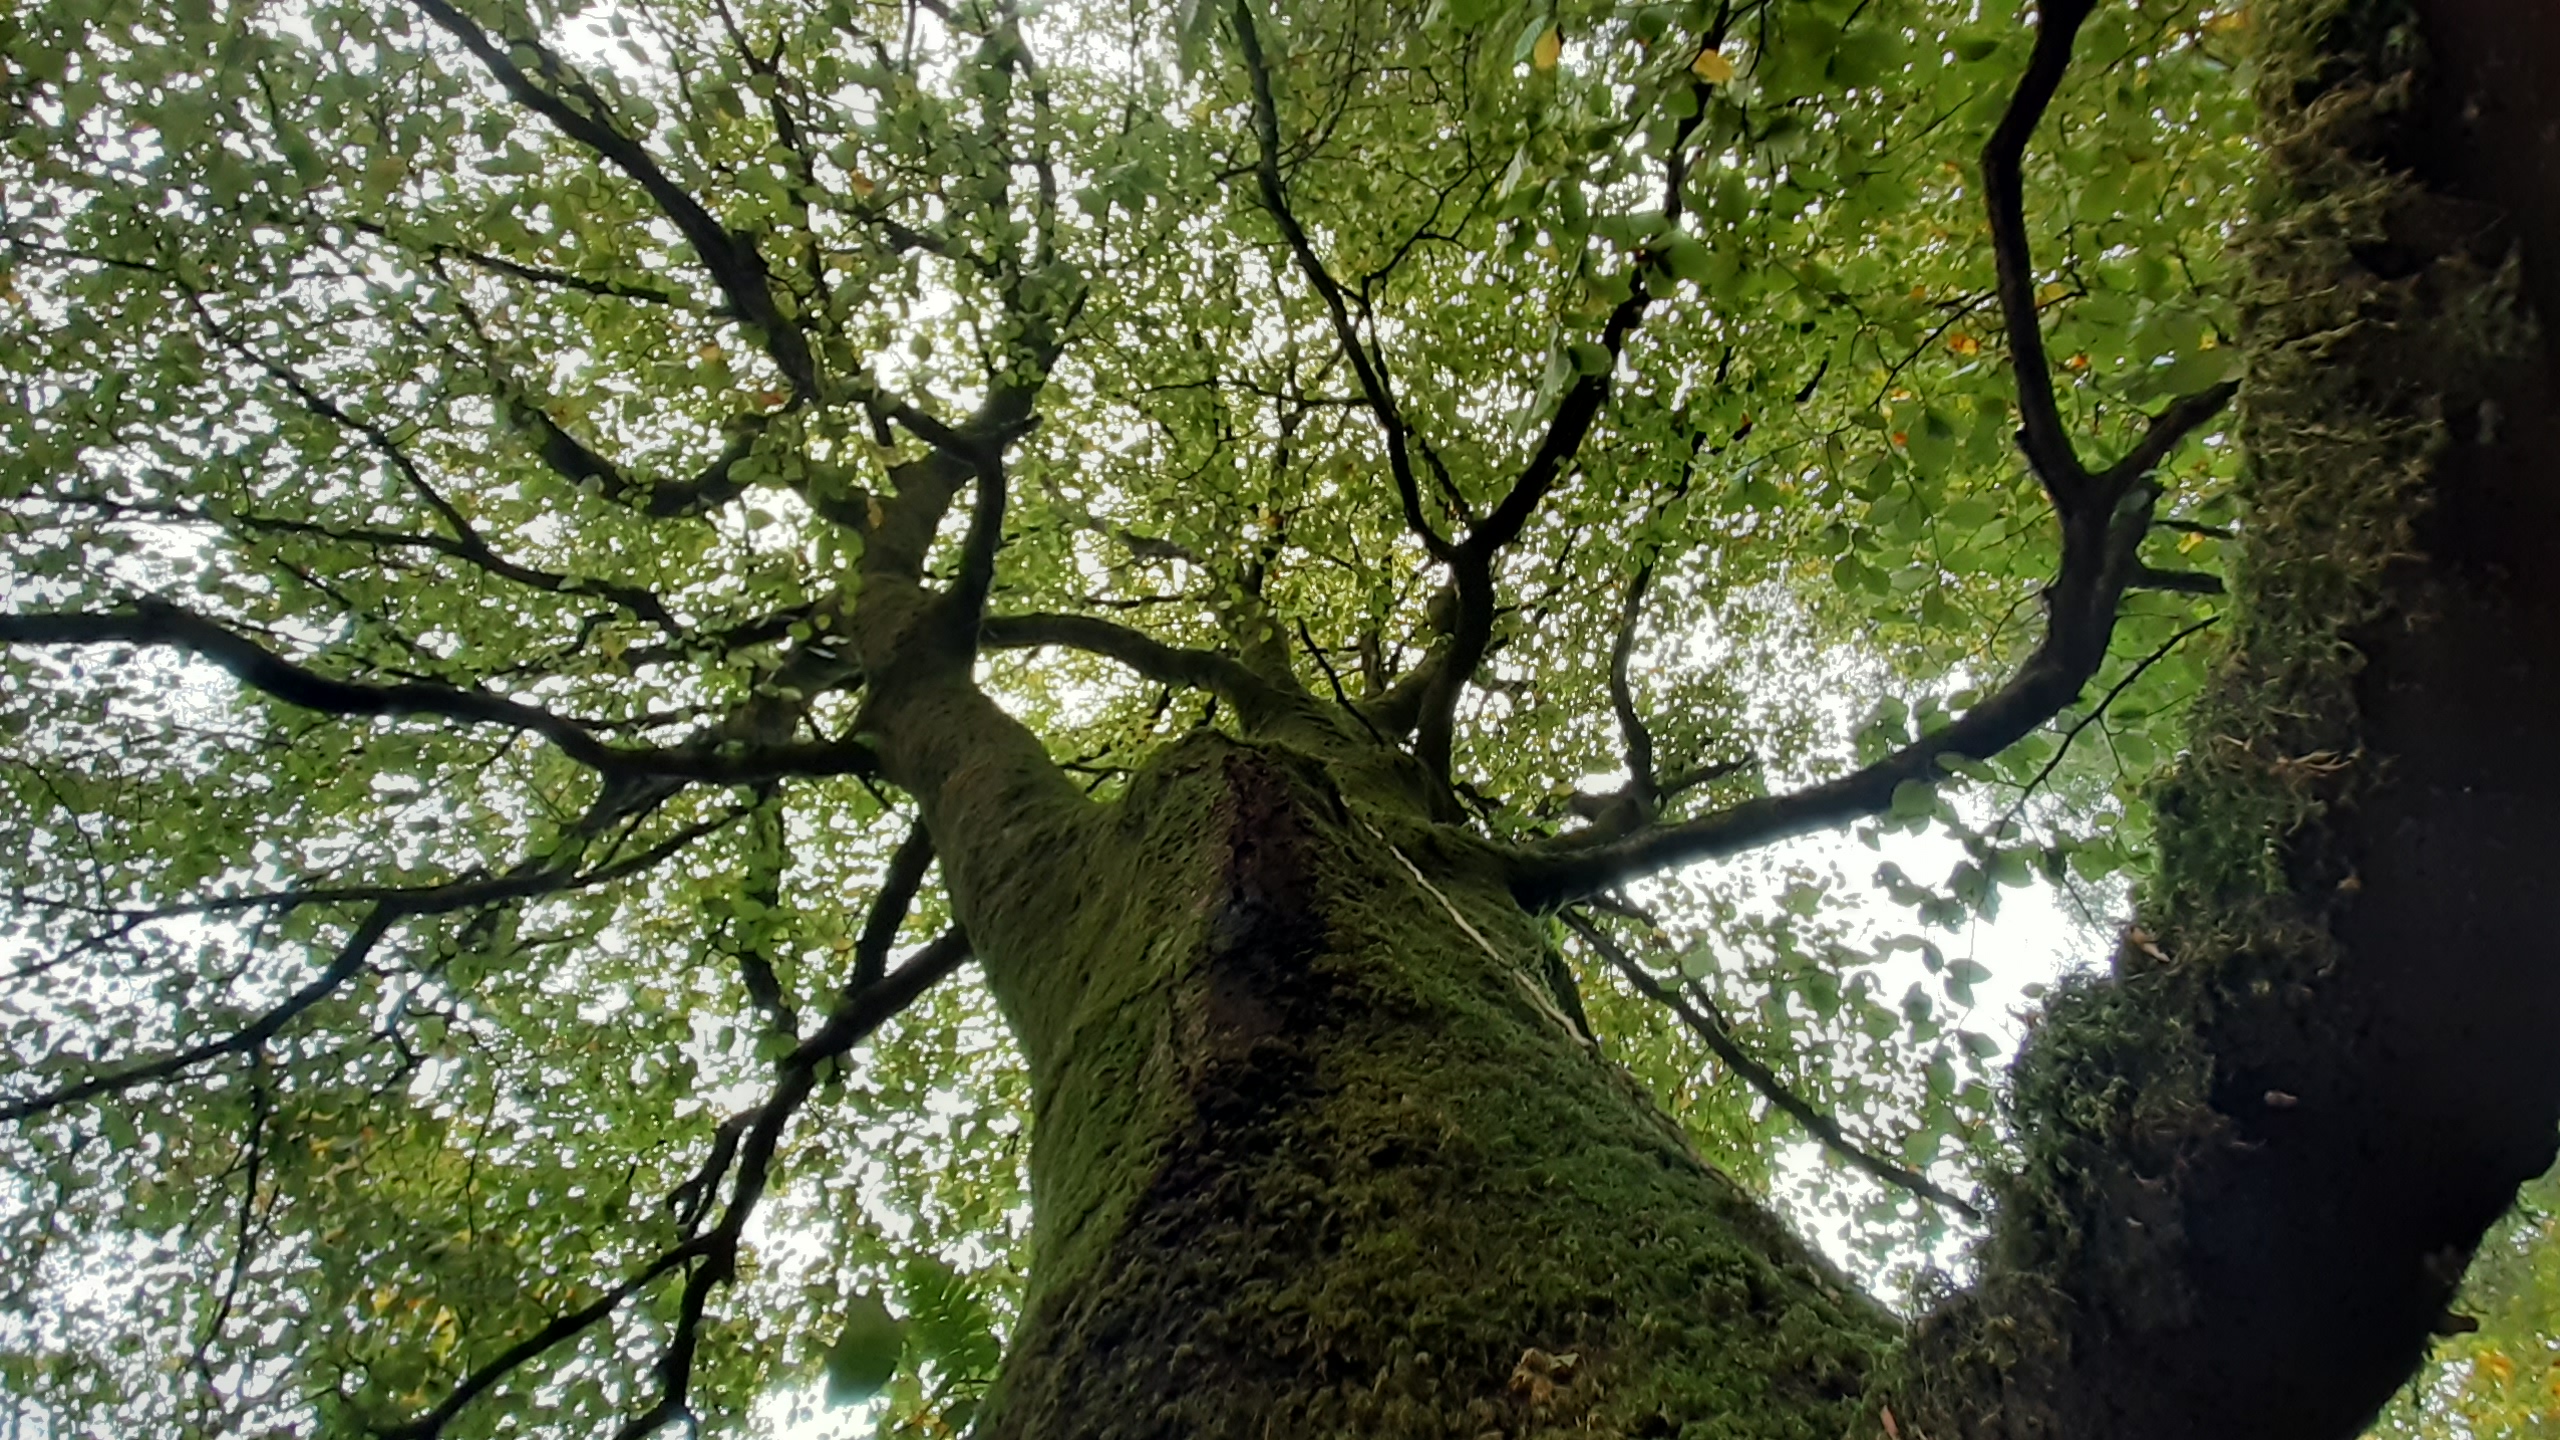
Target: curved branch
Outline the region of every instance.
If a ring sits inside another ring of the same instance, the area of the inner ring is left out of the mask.
[[[2022,204],[2021,155],[2068,67],[2073,39],[2095,0],[2052,0],[2040,13],[2037,48],[1984,155],[1985,189],[2024,425],[2020,442],[2058,514],[2062,560],[2045,593],[2046,627],[2035,649],[2005,684],[1962,718],[1855,772],[1784,796],[1763,797],[1689,821],[1650,827],[1616,838],[1581,834],[1517,856],[1511,882],[1522,903],[1543,908],[1583,898],[1634,877],[1678,864],[1725,855],[1885,811],[1901,785],[1941,780],[1941,757],[1987,760],[2073,705],[2104,662],[2122,597],[2152,573],[2137,556],[2160,493],[2148,477],[2194,432],[2220,413],[2237,391],[2230,383],[2175,401],[2151,419],[2133,451],[2101,473],[2086,470],[2062,429],[2038,325]]]
[[[378,543],[420,546],[456,557],[500,578],[554,594],[593,592],[674,636],[683,631],[658,595],[648,589],[598,580],[581,581],[526,566],[500,555],[463,513],[428,478],[406,448],[379,422],[359,418],[290,367],[255,349],[214,318],[199,298],[190,297],[191,309],[216,340],[268,374],[308,412],[358,436],[388,460],[408,485],[453,532],[451,537],[397,535],[368,530],[334,531],[322,524],[238,516],[233,519],[250,526]],[[601,471],[612,469],[600,458],[578,447]],[[562,474],[575,482],[587,476]],[[564,442],[577,444],[553,427]],[[548,439],[543,454],[551,459]]]
[[[176,1075],[213,1059],[257,1050],[298,1017],[338,991],[364,967],[376,945],[407,912],[389,903],[374,906],[348,937],[329,966],[286,999],[244,1027],[221,1038],[146,1061],[130,1063],[49,1092],[0,1105],[0,1122],[20,1121],[85,1100],[113,1094]]]
[[[465,1377],[438,1406],[405,1423],[382,1432],[393,1440],[433,1440],[461,1409],[521,1367],[593,1327],[645,1286],[686,1264],[709,1249],[708,1237],[699,1237],[667,1251],[584,1306],[561,1315]]]
[[[1282,692],[1243,663],[1221,652],[1170,645],[1130,627],[1096,617],[1054,612],[988,617],[979,625],[980,643],[984,648],[1007,649],[1058,646],[1080,650],[1119,662],[1148,679],[1212,692],[1249,711],[1270,711],[1286,703]]]
[[[572,759],[608,776],[732,783],[790,775],[872,774],[877,766],[868,749],[850,741],[752,745],[731,742],[681,747],[621,747],[608,745],[579,723],[533,706],[485,692],[421,683],[378,685],[327,678],[191,611],[146,596],[125,614],[72,613],[0,614],[0,644],[69,645],[122,644],[180,648],[218,665],[252,688],[300,708],[346,717],[425,716],[496,725],[540,735]]]
[[[498,725],[541,735],[573,758],[600,770],[611,766],[611,750],[578,724],[530,705],[487,693],[419,683],[372,685],[327,678],[199,615],[154,598],[143,598],[126,614],[48,613],[0,615],[0,643],[46,645],[120,644],[177,647],[218,665],[246,685],[299,708],[344,716],[429,716]]]
[[[1670,1009],[1721,1061],[1777,1109],[1791,1117],[1819,1143],[1870,1176],[1979,1221],[1985,1217],[1981,1209],[1915,1171],[1866,1150],[1849,1139],[1838,1123],[1789,1090],[1779,1076],[1742,1047],[1711,1003],[1702,1006],[1661,984],[1585,917],[1567,911],[1561,918],[1568,927],[1613,966],[1640,994]]]
[[[2021,412],[2020,445],[2045,488],[2059,501],[2088,489],[2091,480],[2062,421],[2040,325],[2030,243],[2024,215],[2023,155],[2069,68],[2077,32],[2094,8],[2094,0],[2041,0],[2035,45],[2009,104],[1982,153],[1981,168],[1995,255],[1996,279]]]
[[[1632,793],[1646,807],[1658,803],[1661,793],[1656,774],[1653,738],[1634,701],[1629,674],[1636,633],[1641,620],[1643,601],[1653,575],[1651,563],[1639,567],[1628,586],[1609,657],[1608,689],[1611,703],[1622,734]]]
[[[766,264],[751,237],[729,230],[669,177],[641,143],[616,126],[605,97],[547,47],[530,37],[508,36],[504,44],[446,0],[414,0],[419,10],[461,42],[514,101],[544,118],[638,184],[695,249],[734,311],[759,333],[761,342],[801,402],[816,398],[816,366],[805,334],[779,310]],[[530,56],[539,80],[518,62],[518,56]]]

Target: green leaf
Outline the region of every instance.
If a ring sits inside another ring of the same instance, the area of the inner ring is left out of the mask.
[[[896,1372],[904,1348],[905,1328],[877,1294],[859,1291],[847,1298],[845,1319],[834,1343],[828,1348],[824,1360],[826,1402],[831,1406],[843,1406],[866,1401],[884,1389]]]

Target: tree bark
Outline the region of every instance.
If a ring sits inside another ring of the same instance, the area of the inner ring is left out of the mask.
[[[978,1435],[993,1437],[1457,1437],[1583,1434],[1837,1437],[1853,1419],[1895,1331],[1888,1319],[1691,1149],[1677,1126],[1575,1029],[1541,979],[1546,930],[1511,901],[1494,859],[1425,822],[1408,799],[1346,790],[1342,772],[1292,750],[1201,733],[1162,754],[1095,826],[1071,864],[1088,901],[1051,932],[1038,957],[990,967],[1033,1064],[1035,1241],[1025,1315]]]
[[[2559,126],[2560,18],[2523,0],[2266,0],[2268,200],[2253,241],[2244,428],[2254,467],[2234,648],[2180,769],[2159,794],[2164,869],[2107,977],[2065,986],[2015,1072],[2020,1163],[2001,1178],[1979,1282],[1905,1334],[1724,1177],[1577,1031],[1542,982],[1548,933],[1519,903],[1499,858],[1438,823],[1391,766],[1322,740],[1241,741],[1205,733],[1167,749],[1112,806],[1084,803],[952,661],[913,681],[875,665],[873,712],[886,771],[921,800],[965,924],[1032,1067],[1034,1254],[1022,1322],[976,1433],[989,1437],[1844,1436],[2345,1440],[2417,1366],[2478,1235],[2552,1154],[2560,1092],[2560,961],[2543,912],[2560,776],[2540,745],[2560,707],[2559,383],[2527,297],[2560,292]]]
[[[2250,242],[2249,380],[2241,393],[2252,502],[2238,592],[2240,638],[2180,770],[2159,793],[2163,870],[2107,980],[2081,986],[2047,1013],[2015,1076],[2023,1164],[2003,1181],[1982,1283],[1920,1328],[1901,1414],[1926,1436],[2343,1438],[2356,1435],[2421,1362],[2480,1234],[2552,1157],[2560,1095],[2560,950],[2550,931],[2551,826],[2560,789],[2546,746],[2560,702],[2559,385],[2529,301],[2560,288],[2554,154],[2560,15],[2517,0],[2269,0],[2252,13],[2265,57],[2266,196]]]

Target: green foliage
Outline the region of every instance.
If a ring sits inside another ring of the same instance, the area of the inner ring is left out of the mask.
[[[900,6],[865,0],[463,5],[518,68],[542,71],[537,38],[589,87],[570,108],[627,136],[769,276],[772,318],[750,317],[643,175],[513,100],[428,9],[319,0],[35,0],[0,19],[0,577],[11,613],[121,613],[142,596],[185,607],[327,676],[511,698],[619,745],[704,757],[857,736],[862,678],[841,647],[864,610],[854,571],[920,444],[881,417],[902,402],[951,421],[1006,384],[1047,381],[1014,452],[994,611],[1094,615],[1373,699],[1439,642],[1438,590],[1337,337],[1252,187],[1252,98],[1219,5]],[[163,648],[8,648],[0,664],[0,849],[8,872],[0,1022],[11,1100],[241,1031],[351,950],[379,898],[551,875],[525,897],[400,914],[337,986],[259,1046],[12,1124],[0,1146],[0,1386],[66,1430],[350,1433],[420,1414],[555,1316],[594,1304],[695,1231],[683,1198],[796,1043],[774,1005],[815,1018],[842,985],[907,821],[903,798],[842,773],[611,780],[519,729],[300,708]],[[1972,166],[2029,41],[2011,7],[1929,0],[1637,4],[1262,5],[1292,206],[1391,363],[1438,522],[1491,509],[1578,381],[1614,377],[1594,433],[1502,562],[1493,655],[1458,707],[1454,772],[1486,837],[1522,841],[1567,829],[1574,787],[1624,772],[1606,665],[1630,574],[1653,569],[1629,685],[1668,775],[1754,757],[1667,803],[1690,815],[1835,775],[1962,712],[2033,644],[2056,551],[2048,507],[2010,445],[2016,412]],[[1969,855],[1952,876],[1894,879],[1922,933],[1880,946],[1841,917],[1831,878],[1787,861],[1665,878],[1661,943],[1790,1085],[1923,1169],[1992,1145],[1987,1042],[1958,1016],[1984,976],[1936,947],[2034,871],[2105,895],[2145,863],[2143,782],[2173,750],[2205,648],[2172,644],[2213,602],[2144,592],[2089,696],[2027,742],[1897,799],[1884,830],[1955,834]],[[987,1385],[1023,1283],[1025,1086],[995,1006],[967,981],[934,990],[819,1075],[693,1363],[690,1406],[714,1430],[778,1424],[817,1396],[880,1389],[890,1434],[951,1434]],[[2028,174],[2044,319],[2066,416],[2096,453],[2121,453],[2156,403],[2231,373],[2227,230],[2249,155],[2225,16],[2190,0],[2103,9]],[[1101,796],[1170,739],[1233,714],[1081,650],[989,652],[982,682]],[[667,1278],[459,1410],[446,1434],[579,1433],[646,1408],[682,1299]],[[1580,981],[1607,1044],[1728,1169],[1765,1182],[1787,1125],[1614,977]],[[2237,463],[2217,433],[2168,467],[2155,562],[2219,571]],[[932,885],[893,935],[911,949],[951,920]],[[1614,355],[1604,320],[1641,282],[1654,306]],[[1925,957],[1925,980],[1898,997],[1877,975],[1894,955]],[[1666,155],[1686,146],[1678,222],[1662,217]]]
[[[2560,1171],[2528,1184],[2519,1194],[2515,1211],[2484,1240],[2464,1280],[2458,1310],[2478,1327],[2442,1340],[2426,1367],[2370,1433],[2371,1440],[2544,1440],[2560,1432]]]

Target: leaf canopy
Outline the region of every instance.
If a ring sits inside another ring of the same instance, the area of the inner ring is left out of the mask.
[[[681,1408],[730,1428],[885,1386],[893,1433],[948,1434],[992,1373],[1019,1276],[1025,1095],[993,1006],[965,982],[925,989],[961,958],[899,795],[862,758],[861,569],[952,445],[996,435],[1009,476],[980,682],[1100,795],[1172,735],[1233,719],[1194,656],[1218,654],[1409,733],[1485,836],[1533,847],[1636,798],[1649,819],[1716,816],[1898,754],[1977,704],[2038,645],[2061,552],[2053,504],[2012,441],[2021,419],[1977,160],[2037,42],[2015,7],[1948,0],[1244,5],[711,0],[584,6],[480,0],[35,0],[0,21],[0,466],[6,943],[0,1386],[65,1429],[569,1434]],[[2231,17],[2187,0],[2102,8],[2025,160],[2034,300],[2060,414],[2092,468],[2137,450],[2154,413],[2234,376],[2224,243],[2250,160]],[[1660,927],[1627,940],[1708,999],[1776,1081],[1919,1171],[1992,1146],[1989,1042],[1962,1015],[1985,972],[1918,935],[1877,945],[1820,873],[1790,862],[1683,872],[1646,890]],[[1943,884],[1888,877],[1918,926],[1956,927],[2039,874],[2105,890],[2141,863],[2141,782],[2170,751],[2233,508],[2234,452],[2209,425],[2164,462],[2142,565],[2184,580],[2129,588],[2095,683],[2024,741],[1891,786],[1885,829],[1954,828],[1970,856]],[[1765,1180],[1791,1120],[1579,947],[1594,1026],[1728,1168]],[[927,576],[963,575],[958,515],[916,541]],[[1442,721],[1393,719],[1455,646]],[[1899,1001],[1882,978],[1902,954],[1927,963]],[[1508,530],[1463,580],[1465,537]]]

